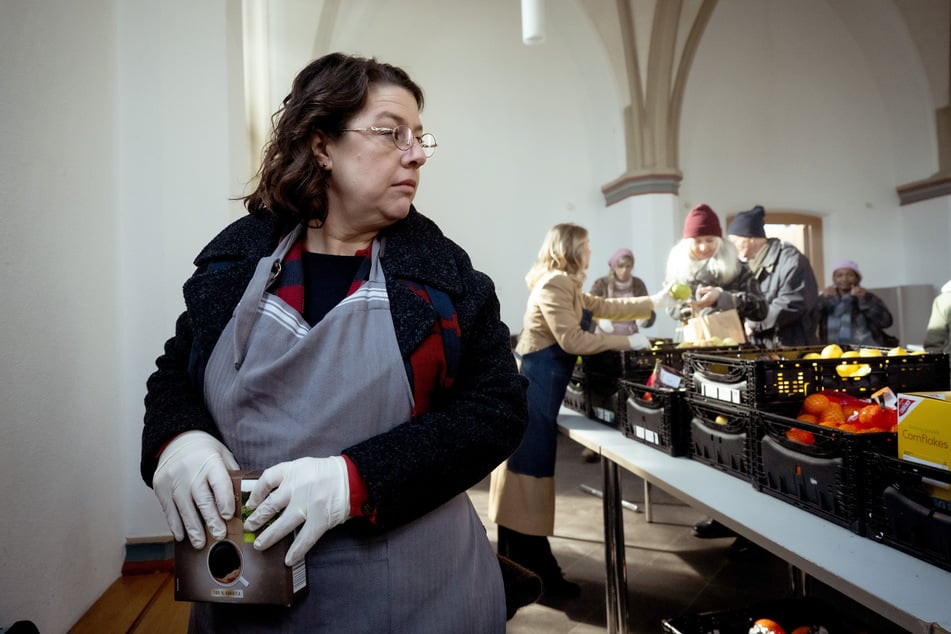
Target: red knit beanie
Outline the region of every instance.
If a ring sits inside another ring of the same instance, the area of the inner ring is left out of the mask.
[[[715,236],[722,237],[722,229],[716,213],[706,204],[699,204],[690,211],[685,221],[683,233],[683,238],[695,238],[701,236]]]

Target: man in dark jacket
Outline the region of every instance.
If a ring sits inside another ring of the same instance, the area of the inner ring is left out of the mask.
[[[818,295],[818,284],[809,260],[793,245],[775,238],[766,238],[764,226],[764,207],[757,205],[753,209],[738,213],[727,228],[728,237],[736,246],[741,258],[747,261],[765,297],[769,307],[767,316],[761,321],[746,320],[747,335],[751,343],[768,347],[813,345],[817,343],[815,308]]]

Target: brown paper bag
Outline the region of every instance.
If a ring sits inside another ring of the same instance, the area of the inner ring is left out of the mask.
[[[691,318],[683,328],[683,341],[691,343],[707,342],[716,337],[722,339],[731,338],[739,344],[746,342],[745,331],[736,309],[731,309],[724,311],[716,312]]]

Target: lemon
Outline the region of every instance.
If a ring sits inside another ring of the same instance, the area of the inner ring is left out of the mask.
[[[859,357],[860,355],[859,351],[851,350],[842,353],[841,357],[844,358],[850,358]]]
[[[670,291],[671,296],[678,300],[683,300],[688,299],[691,295],[691,290],[689,285],[682,283],[675,283],[670,287]]]
[[[839,376],[847,378],[852,376],[855,370],[858,366],[851,364],[840,364],[836,366],[836,371]]]
[[[828,359],[839,358],[842,356],[843,352],[842,348],[836,344],[830,344],[825,346],[820,353],[820,357],[824,359]]]
[[[817,359],[821,358],[821,354],[814,352],[809,352],[811,353],[807,353],[801,358],[806,359]]]
[[[859,364],[855,366],[851,376],[854,377],[862,377],[868,375],[871,371],[871,367],[867,364]]]
[[[722,415],[717,415],[714,421],[714,422],[719,425],[727,425],[729,422],[728,418]]]
[[[865,376],[869,374],[871,370],[870,366],[867,364],[847,364],[843,363],[836,366],[836,371],[840,377],[849,378],[856,378]]]
[[[726,337],[722,339],[722,345],[727,346],[734,346],[738,345],[738,343],[734,338],[730,337]]]
[[[864,357],[879,357],[883,356],[882,351],[876,348],[863,348],[858,352],[860,352],[859,356]]]
[[[903,347],[898,346],[888,350],[887,356],[903,356],[909,354]]]

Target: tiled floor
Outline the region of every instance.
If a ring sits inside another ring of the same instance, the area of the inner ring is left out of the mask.
[[[751,553],[736,553],[731,547],[733,538],[702,540],[692,536],[691,526],[704,516],[655,487],[651,493],[653,521],[646,524],[643,512],[643,481],[629,473],[621,472],[623,499],[640,506],[638,511],[624,510],[627,573],[631,632],[663,632],[662,619],[699,611],[738,607],[756,599],[782,596],[788,587],[789,570],[784,562],[758,549]],[[606,627],[604,548],[601,498],[582,491],[581,485],[601,489],[601,468],[599,463],[585,463],[581,457],[581,447],[565,437],[560,436],[556,467],[556,534],[551,540],[552,548],[567,578],[582,585],[581,598],[562,602],[542,601],[521,609],[509,623],[508,632],[515,634],[604,632]],[[486,524],[491,540],[495,543],[496,525],[487,520],[488,480],[470,490],[470,497]]]
[[[743,608],[756,601],[789,596],[790,571],[785,562],[758,548],[741,552],[733,547],[734,538],[700,540],[692,535],[691,526],[704,516],[655,487],[651,493],[653,521],[646,524],[643,512],[643,481],[627,472],[621,472],[623,499],[640,506],[639,511],[624,510],[624,515],[630,626],[631,633],[663,633],[663,620],[706,611]],[[582,585],[579,599],[557,602],[542,598],[538,603],[522,608],[508,624],[509,634],[560,633],[583,634],[606,631],[605,574],[602,508],[600,498],[580,490],[582,484],[600,490],[601,464],[583,462],[579,445],[560,435],[556,471],[556,520],[552,548],[567,578]],[[470,490],[470,496],[495,545],[496,525],[487,520],[488,479]],[[872,626],[867,632],[887,631]]]

